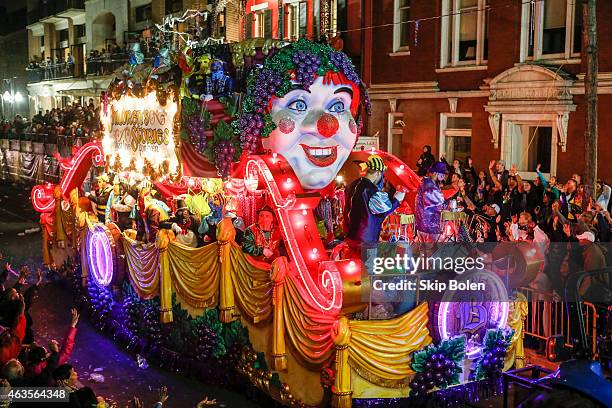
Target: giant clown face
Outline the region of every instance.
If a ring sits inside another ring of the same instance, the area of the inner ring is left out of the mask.
[[[315,81],[307,90],[295,84],[293,89],[283,97],[274,99],[269,113],[277,127],[271,134],[267,142],[270,149],[284,157],[290,164],[305,189],[321,189],[332,182],[354,147],[357,136],[357,127],[353,113],[359,98],[356,87],[342,83],[348,81],[338,81],[330,80],[326,77],[316,77]]]

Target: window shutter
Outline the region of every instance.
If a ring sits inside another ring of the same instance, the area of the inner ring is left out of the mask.
[[[307,10],[307,3],[305,2],[300,2],[299,5],[299,36],[300,38],[308,36],[307,35],[307,17],[308,19]]]
[[[272,38],[272,10],[268,9],[264,11],[264,37],[267,38]]]
[[[279,6],[278,15],[278,39],[283,39],[284,37],[284,31],[286,15],[286,6],[282,5]]]
[[[246,15],[245,22],[245,39],[249,39],[252,38],[252,34],[253,26],[252,17],[253,17],[252,13],[250,13]]]

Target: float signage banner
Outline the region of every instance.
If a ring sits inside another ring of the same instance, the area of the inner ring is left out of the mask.
[[[142,169],[146,159],[155,169],[167,163],[169,172],[174,172],[178,165],[174,131],[175,127],[175,117],[178,111],[178,103],[171,98],[166,98],[164,106],[159,102],[155,90],[142,97],[130,95],[122,95],[117,99],[110,100],[106,109],[101,108],[101,121],[103,125],[104,135],[102,143],[105,155],[109,159],[112,167],[118,159],[123,169],[128,168],[133,163],[138,170]]]

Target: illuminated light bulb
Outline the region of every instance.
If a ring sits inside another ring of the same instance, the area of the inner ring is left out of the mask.
[[[188,181],[188,185],[191,187],[192,187],[196,184],[195,183],[193,179],[189,179]]]
[[[286,181],[287,184],[291,184],[292,183],[292,179],[291,178],[287,178]]]
[[[318,253],[318,249],[317,248],[313,248],[312,251],[312,253],[316,255]]]
[[[302,210],[302,215],[305,216],[307,215],[307,210],[305,209]]]
[[[403,171],[405,167],[403,164],[399,166],[399,170],[402,171]]]
[[[338,175],[336,178],[336,182],[341,183],[343,182],[343,177],[342,175]]]
[[[355,261],[350,261],[349,264],[350,267],[353,268],[357,265],[356,264]]]
[[[273,153],[272,155],[273,159],[277,159],[278,154],[277,153]]]

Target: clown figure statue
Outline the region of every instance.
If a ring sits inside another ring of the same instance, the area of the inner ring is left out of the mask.
[[[285,157],[304,189],[311,190],[321,190],[331,185],[352,151],[358,137],[360,104],[364,103],[368,112],[369,108],[368,100],[361,81],[347,55],[324,44],[316,44],[302,39],[283,48],[265,61],[264,66],[249,79],[250,85],[241,116],[235,124],[237,130],[241,135],[242,148],[252,152],[257,149],[257,138],[262,137],[263,147]]]
[[[257,223],[250,226],[245,231],[242,244],[243,251],[262,261],[270,262],[279,256],[279,249],[282,239],[279,229],[274,224],[274,215],[272,211],[269,207],[264,207],[259,211],[258,216]]]

